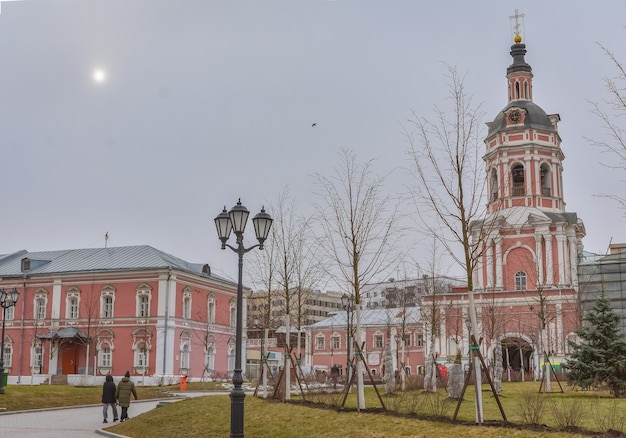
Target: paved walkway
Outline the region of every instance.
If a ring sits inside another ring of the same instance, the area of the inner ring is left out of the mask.
[[[103,427],[111,426],[111,414],[109,410],[109,423],[102,424],[102,405],[89,405],[72,407],[0,413],[0,437],[5,438],[92,438],[100,436],[119,437],[122,436],[102,431]],[[132,418],[155,408],[160,400],[154,399],[143,401],[132,401],[128,416]],[[190,391],[180,394],[183,398],[213,394],[227,394],[227,392],[196,392]]]

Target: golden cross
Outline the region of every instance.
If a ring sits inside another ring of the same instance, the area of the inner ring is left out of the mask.
[[[511,16],[509,16],[510,21],[511,20],[515,19],[514,32],[516,36],[520,36],[520,25],[519,20],[520,18],[524,18],[525,14],[519,14],[519,13],[518,9],[515,9],[515,15]]]

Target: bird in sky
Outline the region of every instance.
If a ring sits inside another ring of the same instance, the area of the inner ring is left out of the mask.
[[[318,124],[316,123],[314,123],[310,126],[314,127]]]

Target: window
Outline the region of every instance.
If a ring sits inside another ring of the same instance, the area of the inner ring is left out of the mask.
[[[374,335],[374,348],[383,348],[383,338],[382,334],[378,334]]]
[[[36,321],[42,322],[46,318],[47,296],[47,291],[44,289],[38,289],[34,294],[34,307],[33,316]]]
[[[37,298],[35,301],[35,319],[39,321],[44,320],[46,316],[46,302],[44,298]]]
[[[541,165],[540,170],[541,192],[541,196],[551,196],[551,184],[550,169],[548,164],[545,163]]]
[[[109,319],[114,317],[114,305],[115,289],[112,285],[108,285],[101,288],[100,314],[101,318],[105,318]]]
[[[113,318],[113,297],[111,296],[106,296],[102,297],[102,306],[101,317],[104,318]]]
[[[107,347],[104,347],[99,350],[98,361],[98,367],[103,368],[111,368],[112,360],[112,352],[110,346],[105,346]]]
[[[524,166],[521,164],[517,164],[512,167],[512,178],[513,186],[512,184],[513,191],[512,196],[523,196],[525,193],[524,180],[525,182],[524,175]]]
[[[74,319],[74,320],[79,318],[79,307],[80,289],[72,285],[66,292],[66,318],[69,319]]]
[[[138,305],[138,312],[137,316],[140,317],[148,317],[149,315],[149,311],[150,297],[147,295],[140,295],[137,297]]]
[[[10,308],[5,309],[5,317],[7,321],[9,321],[14,320],[15,308],[15,306],[8,307]]]
[[[34,373],[41,373],[42,369],[43,361],[43,348],[41,344],[37,344],[32,347],[31,352],[31,367]]]
[[[234,345],[231,344],[233,343],[229,343],[228,354],[228,372],[231,373],[234,371],[235,365],[235,349]]]
[[[134,351],[134,367],[136,373],[144,373],[148,371],[149,365],[149,356],[152,346],[151,342],[152,336],[151,331],[145,328],[138,328],[132,332],[133,343],[132,348]]]
[[[420,346],[424,346],[424,335],[422,334],[418,334],[418,344],[416,345]]]
[[[526,273],[521,271],[520,271],[515,274],[515,290],[521,291],[522,290],[526,290],[527,288],[527,282]]]
[[[411,345],[411,335],[405,335],[404,340],[404,346],[406,347],[410,347]]]
[[[185,370],[185,371],[189,369],[190,359],[190,347],[188,343],[185,343],[181,351],[181,369]]]
[[[146,348],[145,345],[141,345],[136,351],[135,358],[135,367],[144,369],[148,367],[148,353]]]
[[[497,175],[497,171],[495,168],[491,170],[491,201],[494,201],[498,199],[498,184]]]
[[[12,345],[5,345],[3,357],[4,363],[4,368],[11,367],[12,359]]]
[[[205,373],[212,374],[212,373],[214,369],[215,355],[215,351],[213,346],[209,346],[206,352],[205,363]]]
[[[232,327],[236,327],[236,304],[234,300],[231,300],[230,305],[230,326]]]
[[[316,350],[324,350],[325,348],[325,339],[323,335],[318,335],[316,338]]]
[[[215,296],[211,293],[208,298],[208,315],[207,322],[210,324],[215,324],[215,317],[216,309]]]
[[[183,304],[182,313],[183,313],[182,317],[185,319],[191,319],[191,307],[192,303],[191,294],[191,290],[187,288],[184,292],[183,295]]]
[[[332,349],[336,350],[340,349],[340,337],[337,335],[333,335],[332,339],[331,340]]]
[[[68,319],[78,319],[78,298],[76,297],[70,297],[68,300],[68,308],[67,315]]]
[[[143,283],[136,288],[137,293],[136,298],[136,316],[140,318],[146,318],[150,316],[151,292],[152,287],[145,283]]]

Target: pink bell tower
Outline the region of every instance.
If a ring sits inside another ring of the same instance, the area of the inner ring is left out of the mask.
[[[474,232],[482,235],[486,247],[475,271],[478,289],[513,290],[524,290],[549,287],[575,287],[577,283],[577,257],[582,248],[582,239],[585,234],[584,225],[575,213],[566,212],[563,191],[563,162],[565,157],[561,148],[561,138],[558,132],[559,114],[549,115],[533,101],[533,75],[531,66],[525,62],[526,46],[517,33],[510,53],[514,61],[507,69],[507,89],[508,103],[488,125],[488,133],[485,139],[486,152],[484,156],[487,172],[488,202],[487,208],[489,215],[486,221],[473,225]]]

